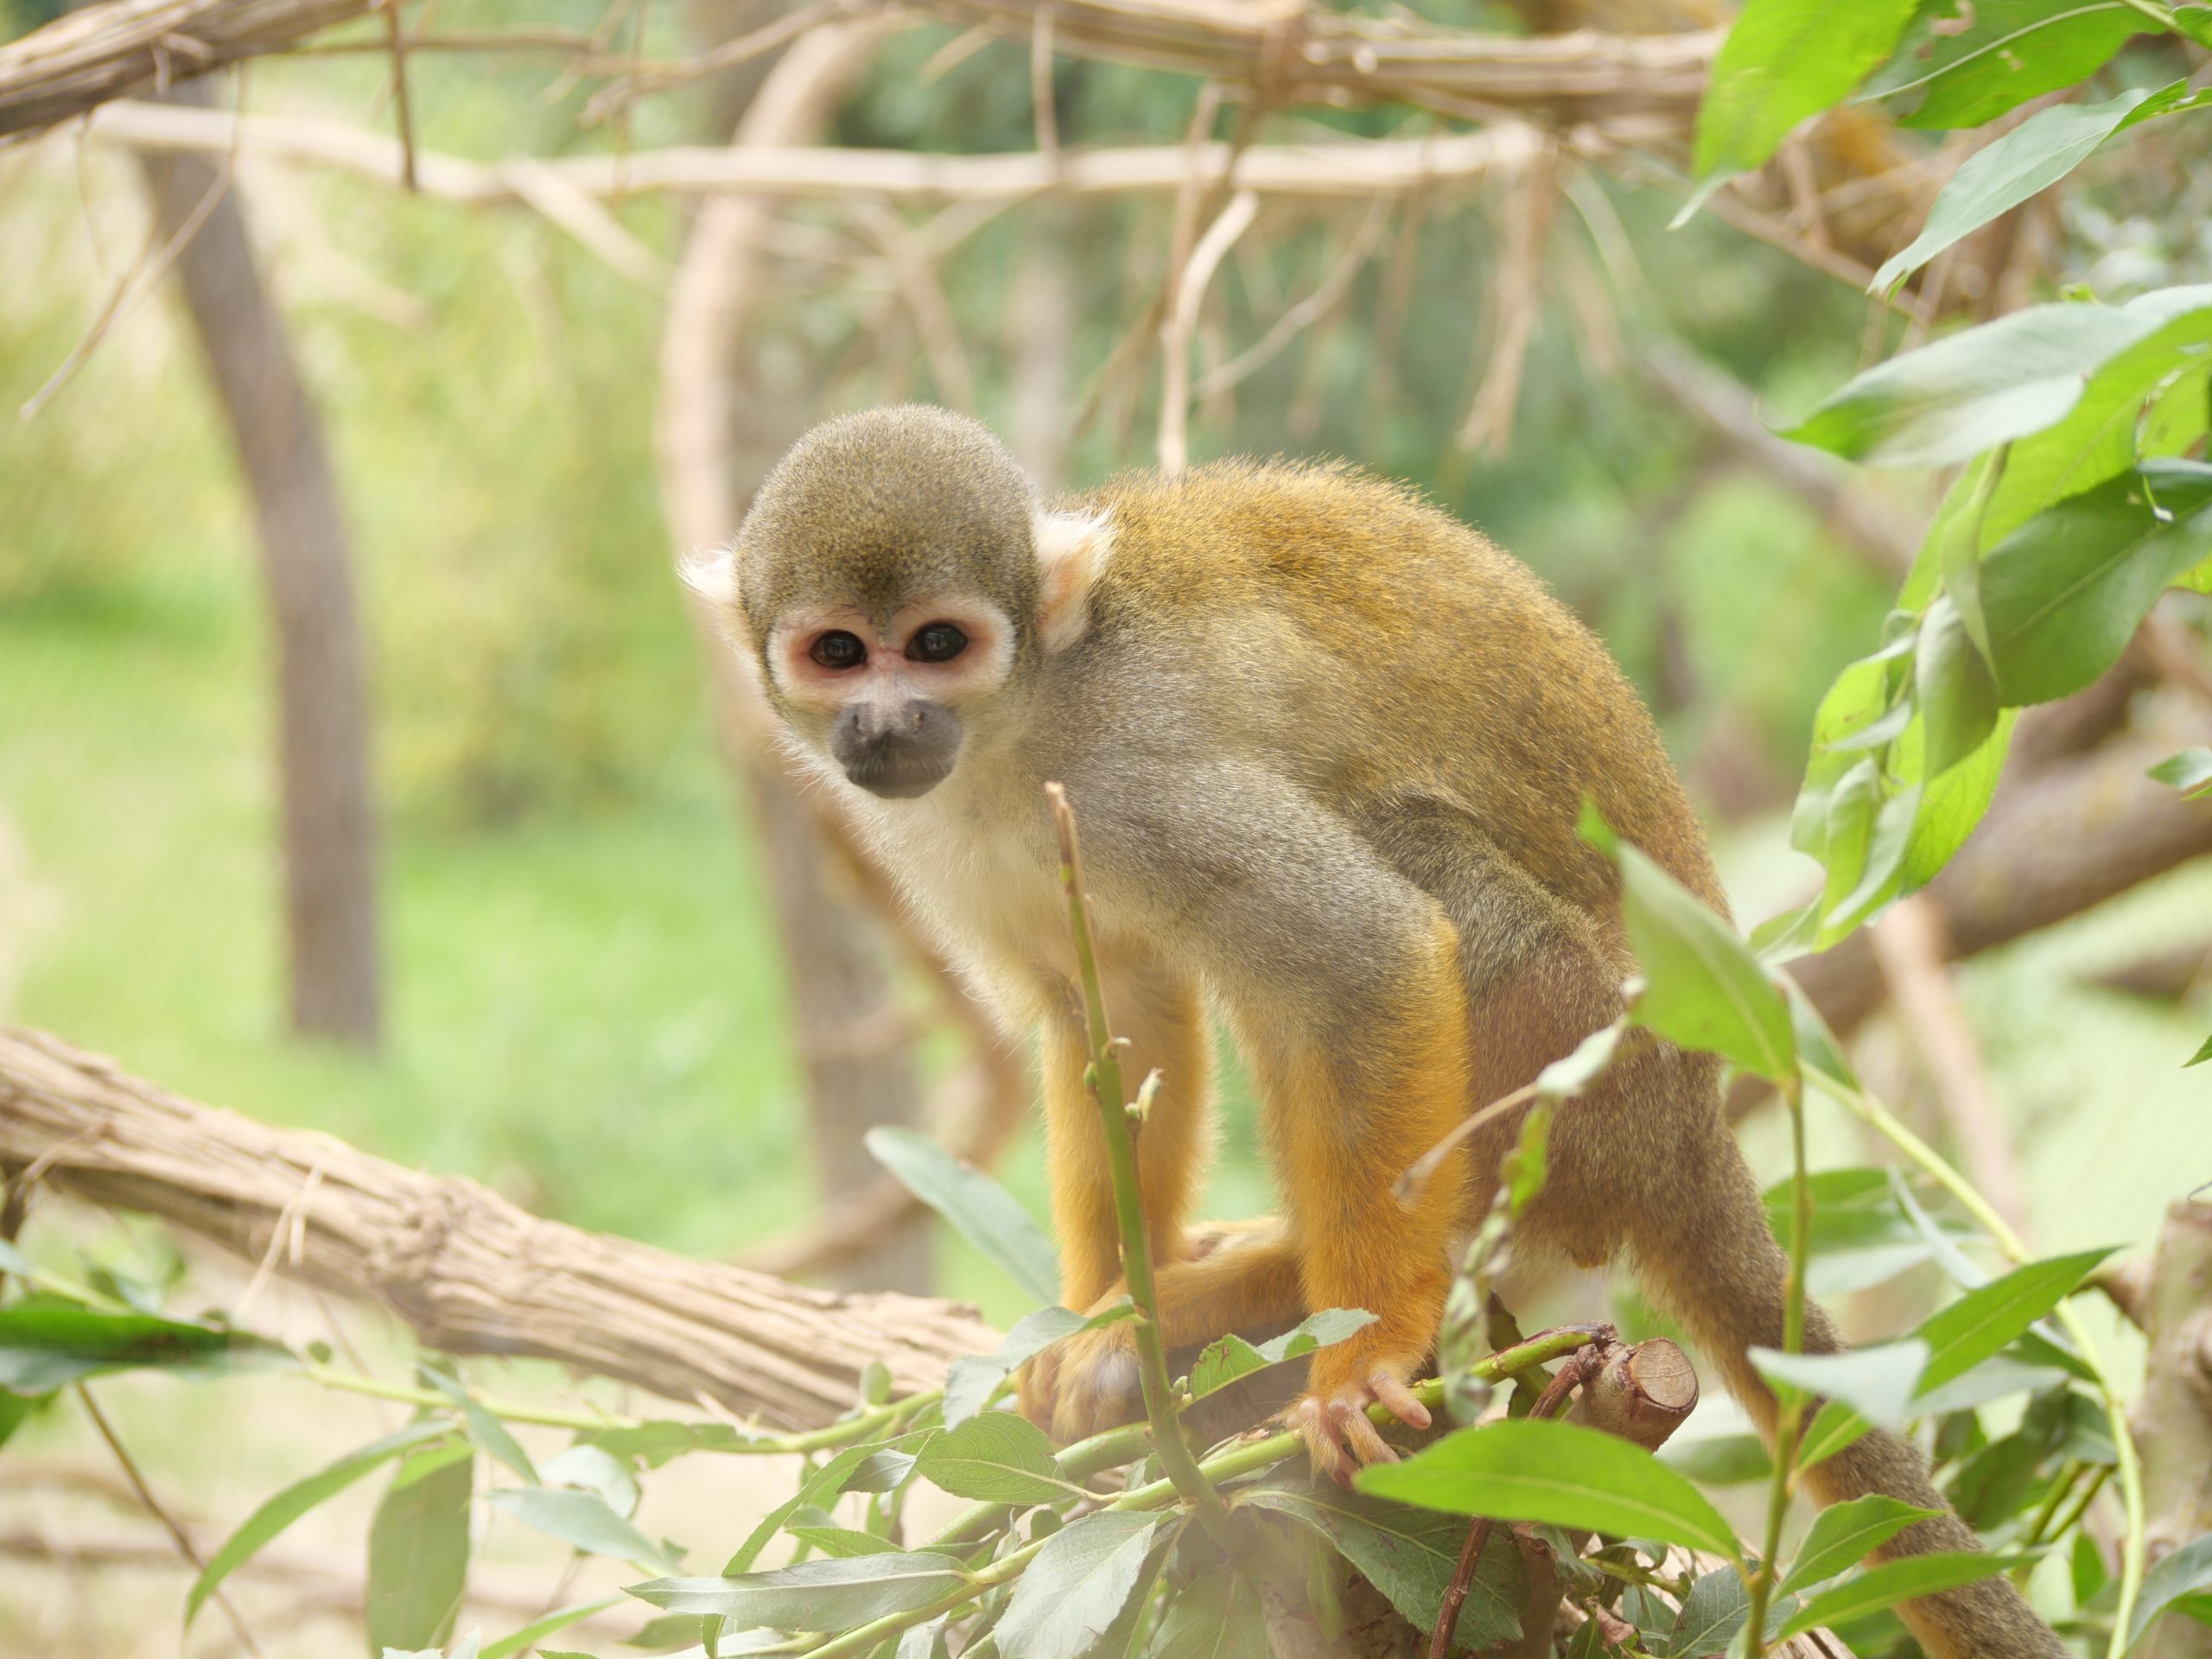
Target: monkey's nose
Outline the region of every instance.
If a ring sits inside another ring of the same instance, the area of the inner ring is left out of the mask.
[[[833,728],[831,751],[850,782],[883,798],[911,798],[927,792],[950,773],[957,759],[962,733],[957,715],[942,704],[913,698],[896,706],[855,703],[842,710]]]

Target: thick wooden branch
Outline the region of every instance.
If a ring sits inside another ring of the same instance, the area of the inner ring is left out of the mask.
[[[1222,0],[921,0],[923,10],[1027,40],[1039,14],[1050,13],[1054,50],[1190,73],[1251,88],[1270,105],[1311,102],[1347,105],[1399,99],[1455,113],[1515,111],[1560,125],[1601,116],[1656,114],[1687,125],[1726,29],[1670,35],[1613,35],[1591,31],[1520,36],[1436,29],[1405,17],[1375,18],[1311,8],[1301,0],[1226,3]]]
[[[369,0],[106,0],[72,13],[0,48],[0,134],[41,129],[143,88],[159,89],[261,54],[283,51],[308,35],[370,10]]]
[[[918,1297],[818,1292],[734,1267],[696,1262],[636,1243],[534,1217],[472,1181],[423,1175],[366,1154],[327,1135],[277,1128],[175,1096],[43,1033],[0,1028],[0,1169],[95,1201],[148,1212],[257,1261],[284,1228],[276,1268],[323,1287],[378,1301],[410,1325],[426,1345],[449,1352],[543,1357],[631,1382],[676,1401],[710,1398],[736,1414],[783,1429],[823,1426],[854,1405],[861,1370],[880,1357],[903,1392],[939,1386],[950,1358],[992,1348],[999,1338],[965,1306]]]
[[[1686,127],[1724,30],[1643,36],[1585,32],[1528,37],[1442,30],[1408,22],[1311,12],[1301,3],[1225,4],[1217,0],[1054,0],[1049,8],[1056,51],[1191,73],[1253,88],[1272,104],[1407,101],[1461,115],[1510,112],[1560,127],[1599,117],[1654,117],[1665,130]],[[368,0],[104,0],[0,48],[0,135],[47,128],[146,86],[162,86],[262,54],[287,51],[326,28],[369,12]],[[1044,8],[1037,0],[931,0],[913,10],[1028,40]],[[643,89],[686,79],[685,66],[657,65]]]

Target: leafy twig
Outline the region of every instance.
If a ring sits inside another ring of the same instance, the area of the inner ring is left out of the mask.
[[[1482,1516],[1473,1521],[1440,1606],[1427,1650],[1427,1659],[1448,1659],[1460,1613],[1495,1524],[1494,1516]],[[1592,1361],[1602,1350],[1594,1344],[1575,1351],[1546,1386],[1528,1413],[1531,1420],[1553,1416],[1564,1408],[1571,1393],[1592,1373]]]
[[[2107,1659],[2120,1659],[2125,1651],[2145,1566],[2146,1519],[2140,1459],[2127,1421],[2126,1406],[2083,1322],[2070,1306],[2062,1301],[2054,1315],[2094,1375],[2113,1436],[2126,1517],[2119,1587]],[[1824,1073],[1821,1082],[1855,1116],[1901,1151],[1951,1195],[2014,1264],[2024,1264],[2032,1259],[2023,1240],[1974,1185],[1960,1172],[1872,1096]]]
[[[1124,1272],[1136,1312],[1132,1324],[1146,1412],[1162,1470],[1215,1541],[1227,1546],[1226,1510],[1194,1459],[1177,1420],[1159,1326],[1158,1305],[1140,1188],[1130,1097],[1124,1090],[1118,1049],[1109,1022],[1090,926],[1074,813],[1061,784],[1046,785],[1058,844],[1060,880],[1068,899],[1071,925],[1082,986],[1085,1028],[1091,1058],[1085,1078],[1099,1109],[1116,1201]]]

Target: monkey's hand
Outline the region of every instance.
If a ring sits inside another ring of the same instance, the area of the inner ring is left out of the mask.
[[[1017,1398],[1021,1413],[1062,1446],[1135,1420],[1142,1414],[1141,1385],[1133,1325],[1128,1319],[1074,1334],[1029,1361],[1019,1376]]]
[[[1278,1421],[1300,1433],[1307,1447],[1314,1472],[1349,1487],[1358,1465],[1397,1460],[1398,1453],[1384,1440],[1367,1412],[1378,1402],[1406,1426],[1422,1430],[1431,1426],[1432,1414],[1407,1386],[1423,1359],[1425,1351],[1368,1340],[1365,1332],[1313,1355],[1308,1395],[1289,1408]]]

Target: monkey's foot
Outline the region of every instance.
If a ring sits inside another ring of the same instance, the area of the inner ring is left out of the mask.
[[[1368,1413],[1378,1402],[1403,1424],[1420,1430],[1430,1427],[1433,1416],[1407,1385],[1420,1358],[1351,1355],[1325,1365],[1342,1350],[1359,1347],[1356,1340],[1316,1355],[1312,1391],[1284,1413],[1278,1421],[1300,1433],[1306,1445],[1314,1472],[1349,1487],[1359,1465],[1397,1460],[1399,1453],[1383,1440]]]
[[[1142,1416],[1141,1384],[1134,1332],[1125,1321],[1076,1334],[1029,1361],[1019,1378],[1017,1399],[1022,1414],[1063,1446]]]

